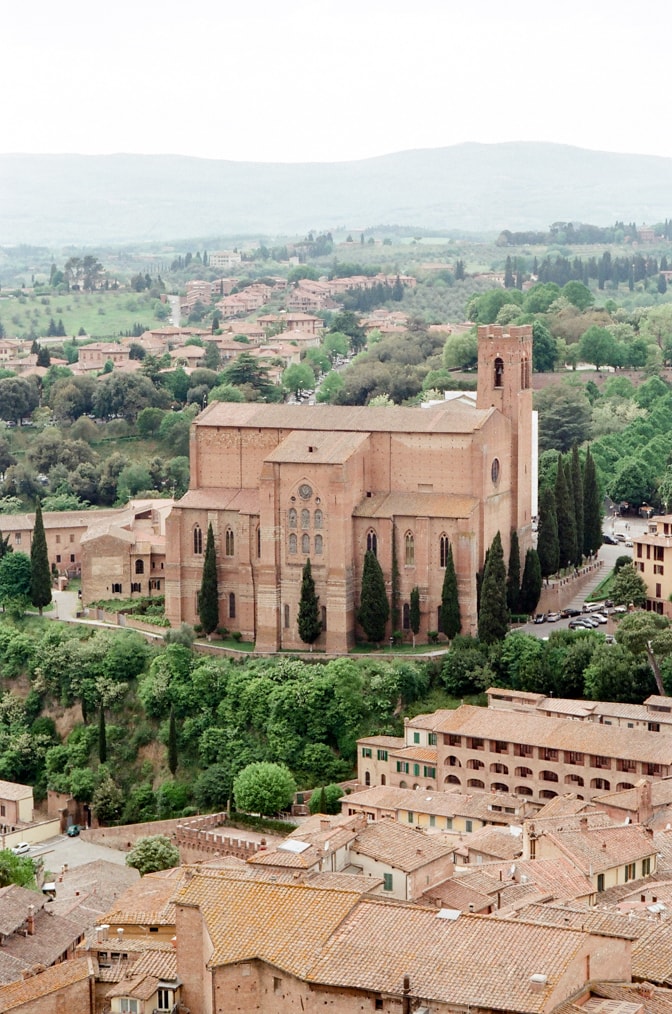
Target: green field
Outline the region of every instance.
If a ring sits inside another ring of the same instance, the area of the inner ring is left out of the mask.
[[[46,337],[51,318],[57,323],[62,320],[67,336],[77,336],[81,328],[89,336],[99,339],[113,339],[131,330],[138,323],[147,328],[166,324],[170,308],[146,293],[104,291],[100,292],[89,292],[51,293],[47,295],[3,295],[0,299],[0,319],[6,337]]]

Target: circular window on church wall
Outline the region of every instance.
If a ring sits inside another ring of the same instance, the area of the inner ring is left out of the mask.
[[[500,463],[498,458],[494,458],[492,463],[491,470],[491,477],[493,484],[497,484],[499,480],[500,474]]]

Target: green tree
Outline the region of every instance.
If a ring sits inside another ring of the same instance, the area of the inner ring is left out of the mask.
[[[28,889],[35,889],[36,885],[35,878],[35,866],[33,860],[26,856],[17,856],[9,849],[2,849],[0,853],[0,888],[15,884]]]
[[[358,620],[370,642],[380,643],[385,636],[385,631],[390,611],[382,570],[374,552],[367,549],[364,560],[360,601],[360,605],[357,616]]]
[[[420,610],[420,593],[419,589],[416,585],[411,591],[410,596],[410,614],[409,618],[411,631],[413,636],[413,645],[415,648],[415,640],[420,628],[421,615]]]
[[[616,605],[632,605],[642,607],[646,604],[646,585],[642,577],[635,569],[634,563],[629,563],[622,567],[614,579],[611,590],[611,597]]]
[[[30,557],[31,567],[31,585],[30,594],[32,605],[38,608],[40,616],[44,608],[52,601],[51,585],[51,571],[49,563],[46,539],[40,502],[38,501],[36,505],[32,544]]]
[[[530,615],[535,612],[542,591],[542,572],[538,551],[530,547],[526,553],[525,561],[519,599],[519,608],[521,612]]]
[[[581,282],[577,281],[569,281],[564,286],[562,290],[562,294],[569,302],[580,310],[584,311],[594,304],[594,296],[588,287]]]
[[[9,607],[11,603],[15,604],[20,611],[24,612],[30,600],[31,578],[31,565],[30,558],[27,554],[19,552],[13,552],[3,556],[0,560],[0,603],[4,608]]]
[[[298,615],[298,627],[299,635],[304,643],[312,645],[321,634],[322,626],[319,598],[315,592],[315,584],[312,574],[310,559],[307,559],[303,569]]]
[[[201,585],[198,600],[198,609],[200,622],[205,634],[209,637],[219,624],[219,608],[216,553],[212,526],[210,522],[208,528]]]
[[[92,805],[95,815],[102,825],[113,824],[119,817],[123,807],[123,796],[120,788],[106,771],[98,784],[93,794]]]
[[[506,581],[506,592],[507,606],[511,614],[517,614],[520,607],[520,582],[521,578],[520,569],[520,549],[517,531],[514,528],[511,532],[509,563]]]
[[[564,568],[573,564],[576,554],[576,527],[572,496],[567,484],[567,474],[562,456],[558,456],[555,487],[555,498],[558,534],[559,552],[559,568]]]
[[[230,764],[219,763],[211,765],[201,773],[194,785],[194,797],[200,811],[205,811],[215,809],[219,810],[227,807],[233,789],[233,778]]]
[[[576,552],[574,562],[577,567],[581,565],[583,554],[584,532],[584,496],[583,479],[578,451],[578,447],[573,445],[571,459],[571,475],[575,525],[575,536]]]
[[[168,765],[170,772],[174,777],[178,764],[178,749],[177,730],[174,709],[171,705],[169,720],[168,743],[167,747]]]
[[[542,576],[547,577],[557,572],[559,567],[560,553],[555,493],[549,485],[541,488],[539,501],[538,543],[537,548],[541,568]]]
[[[461,627],[461,619],[458,593],[457,578],[455,570],[452,546],[448,544],[446,554],[446,563],[441,595],[441,630],[451,642],[454,637],[460,633]]]
[[[310,366],[305,363],[299,363],[288,366],[283,373],[282,380],[284,387],[293,394],[296,395],[301,391],[313,389],[315,382],[315,376]]]
[[[315,792],[312,793],[308,804],[310,813],[313,814],[319,813],[326,814],[341,814],[341,800],[344,794],[343,788],[339,784],[332,783],[321,788],[319,793]]]
[[[151,873],[176,867],[180,865],[180,853],[177,847],[170,839],[163,835],[154,835],[138,839],[126,856],[126,864],[138,870],[141,876]]]
[[[535,320],[532,325],[533,341],[533,371],[538,372],[553,372],[558,359],[559,352],[557,341],[546,326],[540,320]]]
[[[637,610],[623,617],[619,622],[616,632],[616,640],[636,656],[645,656],[654,674],[659,694],[664,696],[668,690],[664,683],[661,671],[661,662],[672,657],[672,630],[668,619],[653,612]]]
[[[594,364],[598,371],[602,365],[612,363],[615,352],[615,341],[612,332],[593,324],[581,337],[579,344],[579,354],[583,361]]]
[[[285,765],[268,762],[257,762],[248,765],[239,772],[234,781],[233,790],[236,806],[239,811],[258,813],[267,816],[275,814],[289,806],[296,791],[296,785],[291,773]]]
[[[322,403],[334,403],[338,395],[344,389],[344,381],[340,374],[336,370],[331,370],[326,375],[317,393],[316,398],[317,402]]]
[[[549,387],[535,395],[535,406],[539,412],[539,451],[554,449],[564,452],[569,451],[574,444],[580,445],[590,437],[592,410],[585,389],[563,384]]]
[[[98,737],[98,750],[99,760],[101,764],[105,764],[107,760],[107,744],[106,725],[104,709],[101,703],[99,710]]]
[[[27,378],[14,376],[0,379],[0,418],[21,425],[23,419],[27,417],[39,406],[39,390],[36,384]]]
[[[508,631],[509,615],[506,603],[506,573],[500,532],[497,532],[490,547],[483,577],[478,618],[478,638],[487,644],[502,640]]]
[[[584,555],[589,556],[595,555],[602,544],[602,531],[603,515],[601,499],[598,485],[595,464],[589,448],[587,448],[583,479],[583,547]]]

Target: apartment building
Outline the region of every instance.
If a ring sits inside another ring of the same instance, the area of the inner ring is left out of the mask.
[[[546,717],[592,722],[607,726],[650,731],[672,733],[672,698],[652,695],[641,704],[566,699],[550,697],[540,694],[503,688],[490,688],[486,691],[488,699],[488,707],[507,710],[524,711]]]
[[[644,534],[633,534],[633,561],[636,569],[645,582],[647,590],[646,609],[672,618],[672,604],[669,600],[672,590],[672,514],[651,519],[648,523],[647,530]]]

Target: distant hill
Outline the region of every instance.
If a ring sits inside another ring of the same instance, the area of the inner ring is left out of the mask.
[[[0,245],[118,244],[227,235],[296,235],[311,229],[358,229],[387,224],[496,233],[502,230],[544,229],[556,220],[579,220],[605,226],[619,220],[653,223],[672,216],[672,159],[591,151],[563,145],[528,143],[507,143],[494,145],[466,144],[447,148],[415,150],[355,162],[286,164],[242,163],[173,156],[0,155]]]

